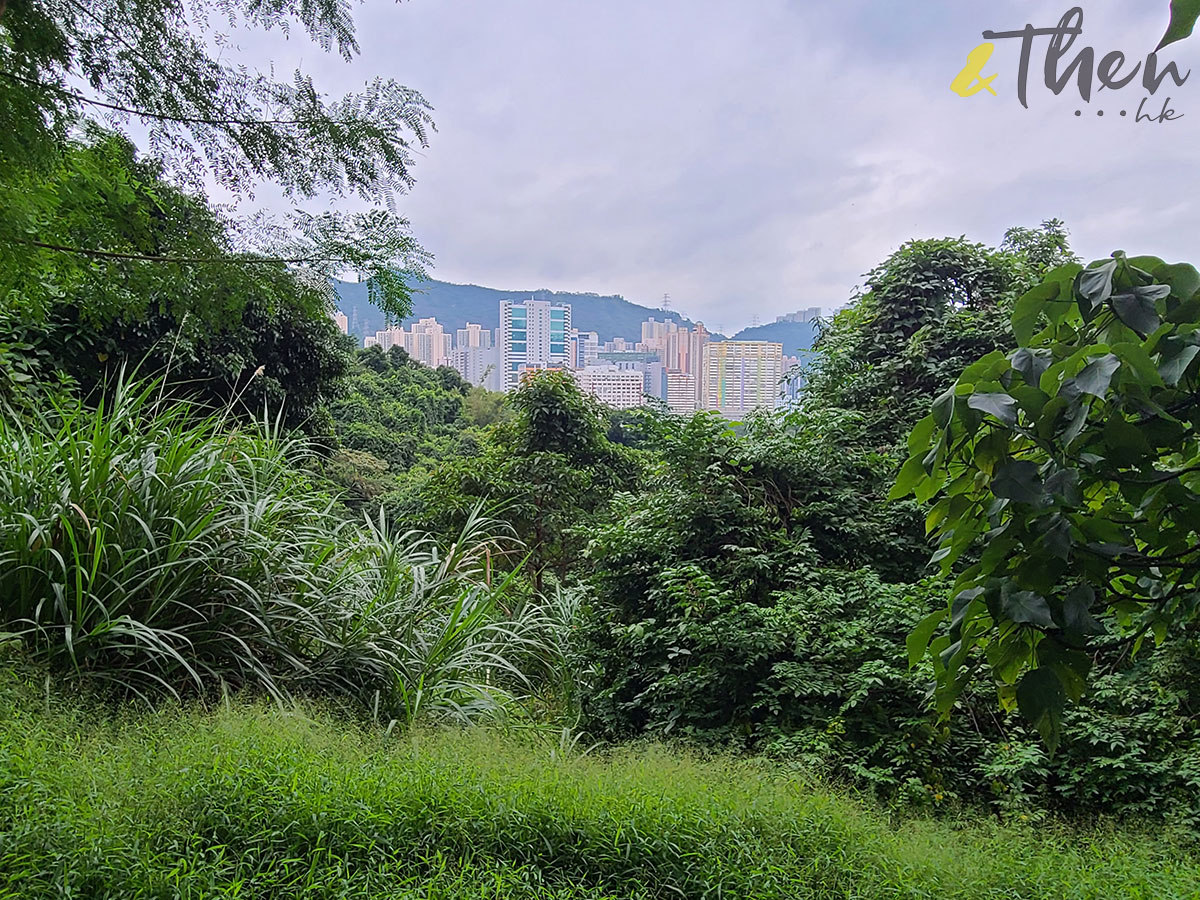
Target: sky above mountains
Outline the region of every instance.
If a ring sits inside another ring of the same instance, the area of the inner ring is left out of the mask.
[[[1057,97],[1041,83],[1046,39],[1034,43],[1027,110],[1015,96],[1020,40],[999,40],[985,70],[997,92],[960,97],[949,86],[984,32],[1056,25],[1068,5],[1012,0],[903,3],[885,0],[820,3],[778,0],[608,0],[602,3],[565,3],[560,0],[415,0],[398,4],[374,0],[356,9],[362,54],[349,66],[295,34],[236,34],[238,55],[286,71],[300,65],[331,93],[356,89],[377,73],[421,91],[434,106],[438,130],[416,166],[417,186],[399,204],[421,242],[436,256],[434,277],[453,282],[617,293],[652,307],[668,292],[675,310],[734,329],[806,306],[837,307],[849,298],[862,275],[908,238],[959,235],[997,244],[1008,226],[1059,217],[1067,221],[1077,251],[1090,259],[1121,250],[1196,260],[1196,150],[1200,122],[1200,70],[1181,87],[1168,80],[1143,109],[1158,114],[1168,95],[1179,119],[1163,123],[1134,121],[1143,91],[1140,76],[1120,90],[1100,89],[1086,104],[1072,81]],[[1112,50],[1126,51],[1126,73],[1154,47],[1168,22],[1168,0],[1107,0],[1083,5],[1083,32],[1064,61],[1089,44],[1099,59]],[[1184,72],[1200,64],[1199,35],[1163,51]]]

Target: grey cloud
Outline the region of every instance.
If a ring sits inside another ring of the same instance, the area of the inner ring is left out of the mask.
[[[1022,110],[1014,98],[1015,42],[999,48],[993,64],[1004,82],[1001,97],[957,98],[947,87],[983,29],[1054,23],[1068,6],[1040,2],[936,3],[671,0],[564,3],[560,0],[417,0],[399,5],[372,3],[360,8],[362,56],[349,67],[298,43],[244,36],[243,52],[268,52],[286,69],[302,57],[332,91],[352,89],[377,73],[420,89],[435,106],[439,131],[417,167],[418,185],[401,203],[419,238],[437,256],[437,277],[497,286],[612,291],[649,303],[667,290],[687,314],[733,327],[813,304],[836,306],[849,296],[860,275],[909,237],[959,235],[996,243],[1006,227],[1060,215],[1067,220],[1083,255],[1103,256],[1119,245],[1181,258],[1194,254],[1195,218],[1185,201],[1196,185],[1193,149],[1200,120],[1200,74],[1175,94],[1184,119],[1165,125],[1136,125],[1128,118],[1071,115],[1080,102],[1033,89],[1032,109]],[[1086,6],[1086,42],[1136,55],[1152,47],[1165,25],[1167,4],[1124,0]],[[1200,64],[1199,40],[1177,45],[1181,65]],[[1099,94],[1092,109],[1117,97]]]

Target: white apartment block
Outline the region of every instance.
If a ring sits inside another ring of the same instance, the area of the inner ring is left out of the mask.
[[[451,358],[451,365],[471,384],[484,387],[489,390],[501,390],[501,356],[498,348],[490,347],[467,346],[455,349]]]
[[[456,330],[455,343],[455,349],[478,348],[488,349],[492,347],[492,331],[480,325],[467,322],[465,328]]]
[[[399,347],[407,351],[407,343],[408,335],[403,328],[393,327],[385,330],[376,332],[374,336],[367,336],[364,340],[364,347],[378,346],[385,353],[393,347]]]
[[[690,372],[667,372],[665,376],[666,384],[666,402],[668,407],[672,412],[685,414],[694,412],[698,409],[696,395],[697,391],[695,375]]]
[[[568,341],[568,357],[572,368],[583,368],[596,364],[600,350],[599,336],[597,332],[581,332],[572,328]]]
[[[629,409],[643,405],[644,383],[643,372],[633,369],[622,370],[614,366],[589,366],[574,373],[581,390],[594,396],[603,403],[617,409]]]
[[[704,407],[718,412],[727,417],[737,419],[756,409],[772,410],[776,407],[780,393],[780,384],[783,374],[783,346],[779,343],[760,341],[727,341],[708,344],[705,349],[705,368]]]
[[[452,351],[452,338],[434,318],[424,318],[413,324],[409,332],[401,327],[394,327],[378,332],[373,337],[367,336],[364,341],[364,347],[379,346],[385,353],[395,346],[404,350],[414,359],[426,365],[436,367],[449,364]]]

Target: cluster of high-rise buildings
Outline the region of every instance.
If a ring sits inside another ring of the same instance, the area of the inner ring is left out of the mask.
[[[700,322],[690,328],[673,321],[657,321],[652,317],[642,324],[640,341],[617,338],[601,343],[597,332],[582,332],[573,327],[571,305],[533,299],[526,301],[500,301],[500,327],[494,331],[471,323],[451,334],[432,318],[421,319],[409,328],[389,328],[365,339],[365,346],[400,347],[417,360],[430,366],[451,365],[469,382],[494,390],[513,390],[529,373],[548,369],[570,371],[582,389],[614,408],[632,408],[657,399],[679,414],[708,409],[736,419],[755,409],[775,409],[787,395],[784,375],[798,360],[783,355],[783,344],[766,341],[716,341]]]

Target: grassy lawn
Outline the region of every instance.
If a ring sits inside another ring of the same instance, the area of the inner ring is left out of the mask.
[[[1164,837],[1100,827],[1091,830],[1003,825],[986,818],[893,821],[876,808],[765,764],[693,757],[660,747],[642,747],[599,756],[563,755],[546,742],[483,730],[381,735],[324,717],[235,702],[218,711],[105,714],[32,696],[9,680],[0,700],[0,897],[7,898],[517,898],[718,897],[739,898],[1168,898],[1200,896],[1200,861]]]

